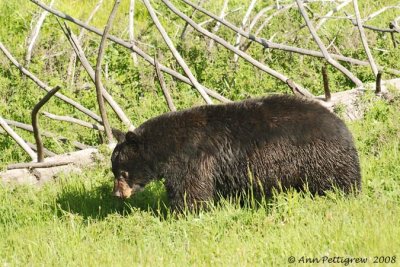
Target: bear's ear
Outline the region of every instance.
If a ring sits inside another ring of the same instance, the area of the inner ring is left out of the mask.
[[[126,134],[125,139],[127,143],[135,145],[138,145],[140,141],[140,137],[135,133],[131,131],[128,131]]]
[[[115,139],[117,140],[118,144],[124,142],[125,140],[125,133],[117,129],[112,128],[112,133]]]

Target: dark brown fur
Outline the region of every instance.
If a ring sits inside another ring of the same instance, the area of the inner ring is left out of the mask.
[[[254,99],[223,105],[207,105],[176,112],[167,113],[147,121],[133,132],[128,132],[125,140],[117,145],[112,156],[112,166],[116,181],[114,193],[121,197],[128,197],[153,179],[165,178],[165,185],[172,208],[179,210],[185,206],[194,207],[196,203],[239,194],[250,189],[257,194],[271,195],[273,189],[286,189],[291,187],[302,191],[306,185],[312,194],[322,194],[327,190],[337,187],[347,193],[361,190],[361,180],[358,156],[350,132],[340,119],[316,102],[289,96],[272,96],[259,99]]]

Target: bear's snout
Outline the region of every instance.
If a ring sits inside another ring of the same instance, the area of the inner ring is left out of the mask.
[[[114,183],[113,195],[119,198],[125,199],[130,197],[132,194],[133,189],[129,186],[125,180],[120,179],[116,179]]]

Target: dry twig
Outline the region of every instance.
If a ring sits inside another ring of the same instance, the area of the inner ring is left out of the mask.
[[[43,112],[43,115],[47,117],[55,120],[68,122],[76,124],[84,127],[101,131],[104,131],[104,127],[102,125],[94,124],[81,120],[72,117],[66,116],[61,116],[57,115],[47,112]]]
[[[337,12],[341,9],[348,5],[353,0],[347,0],[339,4],[333,9],[330,11],[324,16],[322,18],[316,25],[315,27],[315,31],[318,31],[327,20],[327,18],[331,16],[336,12]]]
[[[182,41],[186,36],[186,35],[188,32],[188,23],[185,23],[185,24],[182,31],[180,38]],[[190,18],[193,18],[197,11],[197,10],[195,7],[192,13],[191,12]],[[199,6],[203,6],[201,5],[203,4],[205,0],[199,0],[197,5]]]

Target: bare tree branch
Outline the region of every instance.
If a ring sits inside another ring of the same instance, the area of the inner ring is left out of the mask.
[[[31,115],[33,131],[34,131],[34,135],[36,143],[37,149],[38,162],[43,162],[44,160],[44,156],[43,151],[44,149],[40,134],[39,126],[38,121],[37,114],[41,107],[48,102],[48,101],[60,88],[60,86],[56,86],[56,87],[49,91],[35,106],[32,111]]]
[[[94,124],[81,120],[72,117],[66,116],[61,116],[57,115],[47,112],[42,112],[44,116],[55,120],[68,122],[76,124],[84,127],[101,131],[104,131],[104,127],[102,125]]]
[[[395,48],[397,48],[397,40],[396,40],[394,32],[389,33],[391,34],[391,37],[394,49]],[[397,26],[395,26],[394,22],[390,22],[389,27],[391,28],[389,29],[393,29]]]
[[[26,143],[17,133],[12,130],[12,129],[3,118],[3,117],[0,116],[0,126],[14,139],[17,143],[31,158],[31,159],[35,161],[37,159],[37,155]]]
[[[190,19],[184,14],[177,9],[167,0],[162,0],[173,12],[184,20],[188,22],[194,29],[206,36],[213,39],[218,43],[222,45],[226,48],[237,54],[244,59],[261,70],[282,81],[285,83],[289,78],[282,74],[272,69],[258,61],[242,51],[236,48],[230,44],[220,37],[215,35],[204,29],[198,26],[194,21]],[[314,96],[305,89],[298,85],[295,86],[304,93],[303,94],[309,97],[313,97]]]
[[[159,82],[168,106],[171,111],[175,111],[177,110],[173,102],[171,95],[170,95],[167,87],[162,73],[160,69],[160,67],[158,61],[155,56],[154,60],[155,62],[155,64],[156,74],[158,78]]]
[[[363,86],[363,83],[348,70],[332,58],[316,32],[311,22],[308,17],[308,15],[304,7],[302,0],[296,0],[299,10],[303,17],[315,41],[319,47],[327,62],[340,71],[356,84],[356,86],[361,87]]]
[[[134,16],[135,4],[135,0],[130,0],[129,13],[129,23],[128,27],[129,35],[129,41],[133,44],[135,39],[134,36]],[[138,62],[137,56],[136,53],[132,52],[131,55],[135,66],[137,66]]]
[[[194,76],[185,62],[179,53],[176,49],[168,35],[165,30],[161,24],[150,3],[148,0],[143,0],[144,3],[149,12],[151,17],[162,36],[167,45],[179,64],[183,69],[185,73],[190,80],[194,86],[199,92],[207,104],[212,104],[212,101],[208,95],[202,87]]]
[[[369,48],[367,40],[362,23],[357,0],[353,0],[353,4],[355,12],[356,19],[360,35],[364,49],[368,57],[369,63],[370,61],[371,68],[373,72],[375,77],[376,77],[378,73],[378,69],[376,65],[372,55]]]
[[[21,73],[25,75],[33,81],[41,88],[47,92],[51,90],[51,88],[46,84],[40,80],[34,75],[22,66],[11,54],[4,46],[0,40],[0,49],[6,56],[21,72]],[[80,104],[65,96],[59,93],[56,93],[55,96],[67,103],[73,106],[80,111],[95,120],[99,122],[101,122],[101,118],[97,115],[91,111]]]
[[[25,59],[27,66],[30,62],[33,48],[36,42],[38,35],[39,37],[40,30],[46,17],[48,14],[48,12],[47,11],[43,11],[38,20],[36,25],[31,33],[30,37],[29,38],[29,42],[25,58]],[[52,0],[49,5],[50,7],[54,4],[54,0]]]
[[[97,99],[102,120],[105,130],[108,144],[112,141],[113,137],[107,116],[106,110],[104,104],[103,92],[103,88],[101,80],[101,65],[106,45],[107,36],[110,29],[112,25],[117,10],[121,0],[116,0],[113,7],[104,30],[102,38],[100,43],[98,55],[97,62],[95,70],[95,79],[96,91]]]
[[[87,148],[90,147],[86,145],[76,141],[70,141],[65,137],[61,136],[57,136],[56,134],[46,131],[44,131],[40,134],[43,136],[49,137],[50,138],[54,138],[64,143],[67,141],[69,141],[74,147],[79,149],[82,150]],[[33,128],[32,125],[30,125],[12,120],[4,119],[7,123],[9,125],[25,130],[31,132],[33,132]]]

